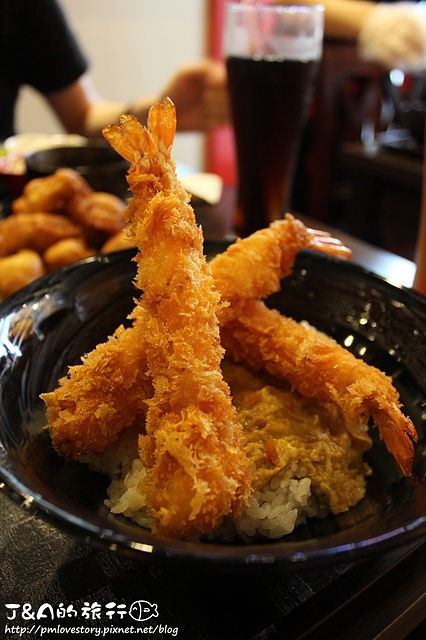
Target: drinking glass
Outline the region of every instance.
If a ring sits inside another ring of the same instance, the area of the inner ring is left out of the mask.
[[[269,5],[242,3],[230,3],[225,6],[224,55],[226,60],[231,111],[236,148],[238,181],[238,191],[234,229],[238,235],[245,236],[277,219],[282,217],[289,204],[295,162],[297,158],[299,143],[313,93],[322,52],[323,38],[324,10],[321,5]]]

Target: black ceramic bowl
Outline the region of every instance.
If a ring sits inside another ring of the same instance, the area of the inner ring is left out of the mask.
[[[52,449],[48,432],[43,429],[44,413],[39,394],[54,388],[59,377],[86,352],[105,339],[126,317],[133,305],[135,264],[131,260],[134,251],[127,250],[92,258],[46,276],[5,301],[0,307],[0,389],[0,485],[25,508],[32,509],[55,525],[95,545],[127,554],[136,559],[183,563],[187,566],[227,570],[289,570],[349,560],[395,547],[426,536],[426,299],[404,288],[399,288],[356,266],[306,252],[299,255],[293,275],[283,281],[281,292],[270,298],[269,304],[298,319],[306,319],[335,338],[341,344],[346,343],[354,354],[379,367],[393,377],[405,410],[412,418],[419,432],[413,478],[403,478],[395,462],[377,437],[368,457],[374,472],[369,480],[366,497],[346,514],[310,522],[285,539],[254,544],[217,544],[183,541],[155,535],[120,517],[110,517],[103,505],[107,480],[80,464],[65,461]],[[206,242],[206,251],[212,255],[226,245]]]
[[[121,197],[128,195],[127,190],[128,188],[125,175],[130,164],[124,159],[104,140],[93,140],[82,146],[54,147],[29,153],[25,157],[25,161],[28,179],[43,177],[54,173],[58,168],[65,167],[74,169],[81,174],[95,191],[109,192]]]

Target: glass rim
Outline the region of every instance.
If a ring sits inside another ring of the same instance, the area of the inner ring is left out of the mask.
[[[262,13],[280,13],[297,14],[295,13],[304,14],[322,14],[326,11],[324,5],[320,3],[314,4],[264,4],[233,2],[225,2],[225,11],[245,12],[248,11]]]

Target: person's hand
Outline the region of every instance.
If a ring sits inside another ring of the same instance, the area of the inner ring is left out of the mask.
[[[360,32],[358,39],[359,52],[363,59],[379,62],[389,69],[397,68],[414,72],[426,69],[426,10],[423,5],[412,2],[398,2],[394,4],[379,4],[374,7],[365,22]]]
[[[169,96],[175,105],[177,114],[177,130],[207,131],[226,124],[229,120],[228,99],[226,70],[223,64],[210,60],[204,60],[196,64],[179,69],[173,78],[161,93],[161,97]]]

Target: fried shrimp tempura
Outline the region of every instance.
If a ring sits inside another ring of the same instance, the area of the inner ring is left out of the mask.
[[[417,441],[417,433],[410,419],[401,412],[398,394],[390,378],[377,369],[358,359],[329,337],[309,329],[256,301],[280,290],[280,280],[290,274],[297,252],[304,248],[313,248],[346,258],[350,255],[349,250],[327,234],[307,228],[288,213],[284,220],[274,222],[269,227],[231,245],[225,252],[216,256],[211,263],[216,286],[229,303],[219,314],[222,342],[231,356],[255,369],[264,369],[276,377],[289,381],[302,395],[324,402],[334,402],[350,417],[373,418],[386,445],[406,476],[411,474],[414,452],[413,442]]]
[[[70,368],[68,375],[60,379],[58,389],[42,395],[47,407],[47,417],[54,446],[64,455],[74,458],[91,453],[101,453],[106,446],[114,441],[120,431],[133,426],[128,414],[130,405],[135,403],[135,398],[148,398],[153,389],[146,385],[146,359],[144,353],[144,337],[137,327],[141,321],[140,311],[137,306],[131,318],[134,326],[124,329],[114,336],[105,348],[98,347],[84,357],[81,364]],[[280,278],[290,273],[296,253],[307,245],[346,258],[351,252],[337,240],[323,233],[307,229],[301,222],[288,215],[285,220],[278,221],[229,247],[225,253],[215,256],[211,263],[216,288],[220,291],[222,298],[231,303],[218,310],[220,321],[226,312],[232,316],[242,296],[268,295],[278,289]],[[121,230],[117,248],[133,246],[136,240],[127,230]],[[126,394],[122,394],[121,388],[104,381],[104,376],[117,381],[126,380]],[[102,397],[102,421],[93,404],[95,397]],[[116,235],[102,250],[112,250]],[[126,357],[119,357],[122,349],[126,349]],[[240,277],[240,273],[247,274],[243,283]],[[103,365],[102,369],[97,369],[100,358]],[[137,342],[137,348],[130,347]],[[109,390],[105,395],[105,385]],[[75,437],[76,428],[79,435]]]
[[[250,481],[247,462],[242,443],[242,429],[238,422],[228,386],[223,379],[220,365],[223,355],[220,339],[217,313],[220,303],[219,293],[214,289],[211,270],[203,254],[203,239],[187,194],[177,180],[175,165],[170,156],[176,122],[174,104],[166,99],[150,109],[147,128],[141,126],[133,116],[121,116],[119,125],[112,125],[104,130],[104,135],[117,152],[131,162],[127,180],[134,197],[129,202],[127,214],[131,222],[129,234],[138,247],[136,284],[144,292],[138,304],[142,317],[140,328],[145,347],[148,374],[152,379],[154,394],[147,402],[146,435],[140,436],[140,457],[148,469],[145,489],[148,503],[155,522],[154,529],[179,537],[196,535],[215,529],[226,515],[235,516],[241,512],[248,495]]]
[[[264,369],[275,377],[289,381],[302,395],[325,402],[333,402],[351,418],[362,418],[366,420],[371,417],[388,449],[395,458],[405,475],[411,475],[414,452],[414,444],[419,437],[410,419],[401,412],[398,394],[389,377],[376,368],[357,358],[327,335],[309,328],[268,308],[262,301],[248,300],[239,308],[240,314],[221,328],[222,343],[230,355],[237,361],[242,362],[255,370]]]
[[[47,406],[46,414],[54,447],[66,457],[77,458],[83,453],[101,453],[109,443],[113,442],[121,431],[139,423],[143,425],[147,409],[145,400],[152,395],[152,384],[147,375],[147,365],[144,340],[140,341],[139,326],[127,328],[120,326],[106,342],[100,344],[82,359],[82,364],[70,367],[68,376],[61,378],[59,387],[52,392],[41,395]]]
[[[346,258],[351,252],[327,234],[309,229],[289,215],[237,243],[211,261],[214,283],[224,302],[220,306],[201,254],[201,240],[186,196],[176,178],[169,151],[175,128],[162,109],[151,112],[149,132],[130,117],[124,117],[119,126],[110,128],[117,150],[133,163],[130,179],[135,196],[128,211],[130,230],[124,242],[144,248],[139,257],[137,283],[145,291],[143,304],[137,305],[130,318],[134,324],[128,328],[120,327],[105,345],[99,345],[61,380],[57,389],[42,396],[46,404],[48,423],[55,448],[68,457],[77,458],[87,453],[102,453],[123,429],[144,423],[148,403],[147,436],[141,438],[141,459],[150,469],[148,494],[159,529],[180,536],[207,529],[222,518],[220,513],[237,513],[246,489],[246,469],[236,453],[239,437],[232,422],[224,420],[229,408],[226,390],[216,370],[221,351],[218,343],[216,315],[219,319],[223,344],[236,359],[286,380],[307,397],[336,404],[351,418],[372,416],[385,443],[406,475],[411,473],[414,443],[418,437],[410,420],[401,413],[398,395],[389,377],[358,359],[331,339],[265,307],[260,299],[279,289],[281,279],[290,273],[296,253],[304,248],[316,248]],[[227,482],[223,497],[218,497],[228,473],[235,492]],[[216,466],[207,467],[205,458],[210,455]],[[212,403],[216,412],[213,425],[209,413]],[[214,342],[207,358],[207,337]],[[222,451],[218,451],[218,438],[225,441]],[[205,375],[207,382],[206,394],[201,385]],[[196,312],[196,326],[189,322]],[[205,374],[211,362],[213,374]],[[213,384],[216,396],[208,391]]]
[[[226,322],[240,315],[244,316],[244,306],[250,299],[267,296],[277,290],[280,280],[290,272],[298,246],[303,249],[310,234],[319,239],[324,248],[343,257],[348,257],[348,249],[339,246],[339,242],[305,228],[290,215],[285,220],[273,222],[269,228],[259,231],[229,247],[224,253],[216,256],[211,263],[215,284],[225,300],[229,301],[230,305],[219,310],[219,319],[224,328],[220,331],[225,340],[236,339],[237,334],[231,335],[233,325],[226,327]],[[412,447],[407,441],[406,430],[415,441],[414,429],[410,422],[400,413],[396,389],[390,389],[391,381],[382,374],[375,373],[383,384],[378,385],[375,395],[365,386],[358,386],[358,406],[380,406],[383,389],[392,399],[391,405],[394,415],[393,428],[386,429],[387,420],[383,411],[381,432],[386,434],[388,444],[393,431],[393,453],[406,474],[411,469]],[[56,395],[72,396],[81,408],[85,406],[86,392],[96,396],[98,380],[94,378],[90,384],[90,354],[81,367],[87,367],[87,372],[80,375],[87,380],[84,390],[79,386],[78,381],[69,383],[65,377],[57,390],[45,396],[53,438],[72,441],[74,425],[73,415],[60,409],[60,405],[55,400]],[[343,391],[349,362],[349,369],[355,371],[363,370],[370,371],[370,367],[335,343],[333,347],[335,369],[330,372],[340,378]],[[309,332],[290,321],[288,335],[294,330],[294,339],[301,350],[305,340],[309,340],[312,368],[314,362],[321,357],[323,337],[316,341],[320,334]],[[306,383],[305,396],[314,388],[317,398],[328,397],[327,376],[318,377],[311,371],[316,383],[313,387]],[[97,438],[79,439],[80,450],[76,445],[73,450],[73,456],[99,450]],[[100,440],[105,445],[113,441],[117,434],[116,426],[107,424]],[[90,434],[94,434],[100,427],[89,409],[85,424],[90,426]],[[258,328],[255,322],[253,327],[246,326],[241,336],[248,334],[248,341],[256,341]],[[290,359],[289,371],[300,367],[300,382],[304,381],[304,362]],[[110,415],[114,415],[119,406],[120,399],[110,396],[111,408]],[[293,386],[303,393],[302,384],[288,374]],[[273,356],[275,347],[271,345],[270,352],[262,356],[265,362]],[[117,367],[122,365],[112,350],[111,355]],[[129,359],[128,363],[132,371],[139,365]],[[265,315],[269,318],[270,310],[264,310]],[[104,357],[109,358],[109,350],[105,351]],[[363,392],[370,394],[363,400]],[[121,367],[122,375],[126,377],[125,371]],[[262,341],[272,340],[263,336]],[[123,420],[123,429],[128,424]],[[119,343],[112,343],[119,349]],[[242,342],[238,349],[244,349]],[[244,273],[244,281],[239,277]],[[291,351],[286,356],[291,359]]]
[[[351,257],[351,251],[343,243],[326,232],[308,228],[299,220],[287,213],[284,219],[275,221],[266,228],[258,231],[243,239],[237,239],[235,243],[229,246],[226,251],[215,256],[211,263],[215,284],[224,300],[230,303],[221,313],[220,320],[238,313],[238,303],[247,298],[260,299],[280,290],[280,281],[291,273],[297,253],[306,248],[313,249],[345,259]]]

